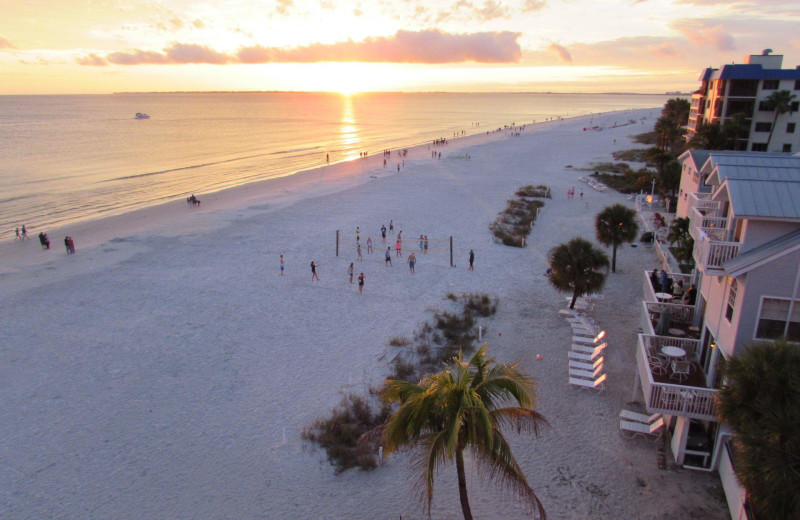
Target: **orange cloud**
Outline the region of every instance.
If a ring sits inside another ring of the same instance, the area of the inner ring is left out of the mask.
[[[0,49],[14,49],[16,48],[11,42],[4,38],[0,37]]]
[[[548,46],[548,49],[556,53],[559,57],[561,61],[569,63],[573,61],[571,54],[567,48],[554,42]]]
[[[689,40],[696,45],[703,46],[709,46],[722,51],[727,51],[735,49],[735,45],[733,36],[725,31],[721,24],[711,26],[699,20],[694,20],[685,19],[674,21],[671,25],[676,30],[680,32]]]
[[[398,31],[394,36],[368,38],[359,42],[349,41],[330,44],[316,44],[288,49],[257,46],[242,48],[233,56],[218,52],[205,46],[177,43],[162,52],[138,50],[111,53],[104,58],[93,54],[77,60],[80,65],[101,66],[110,63],[120,65],[201,63],[214,64],[238,63],[251,64],[278,62],[311,63],[316,62],[373,62],[438,64],[467,62],[490,63],[517,63],[521,56],[521,49],[517,41],[521,34],[512,32],[486,32],[467,34],[451,34],[436,30],[417,31]]]

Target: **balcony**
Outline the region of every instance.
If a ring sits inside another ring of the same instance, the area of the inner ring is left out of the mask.
[[[708,388],[705,382],[705,375],[696,357],[699,344],[699,340],[640,334],[636,351],[637,367],[646,408],[649,413],[659,413],[672,416],[677,416],[706,421],[717,421],[717,389]],[[690,364],[689,376],[684,382],[673,381],[670,373],[656,373],[651,369],[650,356],[657,355],[666,346],[678,347],[686,351],[686,359]]]
[[[708,236],[718,240],[723,240],[726,238],[729,224],[729,219],[721,216],[716,216],[719,210],[713,209],[705,209],[694,207],[689,209],[689,233],[695,241],[700,240],[700,232],[705,232]]]
[[[643,288],[643,299],[648,302],[658,302],[655,296],[655,292],[661,292],[661,286],[654,286],[651,280],[651,272],[644,271]],[[677,273],[667,273],[668,277],[672,284],[677,284],[678,280],[683,282],[684,290],[688,289],[692,282],[692,275]]]
[[[698,238],[695,239],[693,254],[697,267],[706,275],[715,276],[724,276],[725,272],[721,265],[726,261],[735,257],[740,253],[741,245],[739,242],[732,242],[724,241],[723,237],[727,234],[718,229],[708,229],[709,233],[705,230],[700,229]]]
[[[680,303],[652,302],[642,301],[641,329],[644,334],[666,336],[672,336],[676,338],[689,338],[696,339],[695,336],[699,336],[699,327],[695,322],[696,307],[692,305],[684,305]]]

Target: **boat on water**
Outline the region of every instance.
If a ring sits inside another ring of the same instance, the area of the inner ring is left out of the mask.
[[[135,115],[135,119],[148,119],[151,117],[147,114],[145,113],[136,113]]]

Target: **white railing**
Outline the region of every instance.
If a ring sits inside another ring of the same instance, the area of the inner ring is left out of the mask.
[[[724,275],[722,264],[728,260],[738,256],[741,246],[740,242],[729,242],[714,240],[704,231],[701,230],[699,239],[696,240],[693,253],[697,265],[705,274],[712,275]]]
[[[643,320],[645,317],[650,324],[649,328],[652,329],[654,325],[665,310],[669,310],[669,315],[670,323],[689,325],[693,325],[695,310],[695,305],[685,305],[677,303],[649,302],[643,300]]]
[[[690,224],[689,225],[689,234],[697,241],[700,236],[700,231],[705,231],[709,236],[719,240],[724,240],[727,234],[729,222],[728,218],[708,214],[697,208],[694,208],[689,211]]]
[[[654,287],[650,280],[651,272],[644,271],[643,292],[643,300],[650,302],[657,302],[655,296],[655,292],[660,292],[660,288]],[[692,275],[688,274],[670,272],[666,274],[676,285],[679,280],[683,282],[684,289],[688,289],[688,288],[692,281]]]
[[[687,207],[690,214],[693,208],[697,208],[706,213],[709,211],[717,211],[720,207],[720,203],[717,201],[711,200],[711,193],[698,192],[694,193],[690,193],[687,200],[688,204]]]
[[[649,413],[660,413],[673,416],[681,416],[701,420],[717,421],[717,398],[718,390],[678,384],[656,382],[650,369],[646,344],[659,344],[663,346],[678,346],[677,342],[693,342],[699,344],[700,341],[675,338],[662,338],[658,336],[640,334],[636,353],[637,365],[641,382],[646,407]],[[695,350],[698,345],[692,345]]]

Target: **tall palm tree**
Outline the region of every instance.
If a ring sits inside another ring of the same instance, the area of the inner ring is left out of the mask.
[[[595,224],[596,228],[596,236],[599,242],[607,246],[612,246],[612,253],[611,270],[615,273],[616,255],[618,246],[626,242],[630,243],[634,241],[638,234],[639,227],[636,221],[636,215],[635,211],[620,204],[616,204],[607,207],[596,216]]]
[[[741,354],[731,358],[727,366],[724,383],[719,393],[719,414],[722,421],[728,423],[734,432],[733,459],[736,475],[747,492],[749,501],[758,517],[766,519],[800,519],[800,437],[800,377],[800,349],[784,342],[749,345]]]
[[[560,292],[572,292],[572,298],[569,309],[573,309],[576,301],[579,296],[596,292],[602,289],[606,276],[601,270],[607,270],[609,265],[608,256],[590,242],[580,237],[576,237],[566,243],[555,247],[548,254],[550,273],[549,282]]]
[[[767,150],[768,150],[776,125],[778,116],[791,111],[792,102],[795,98],[794,94],[787,90],[780,90],[772,93],[764,101],[766,108],[774,111],[774,118],[771,126],[767,144]]]
[[[414,467],[420,472],[415,484],[422,498],[426,499],[429,514],[433,494],[434,476],[440,465],[455,459],[461,507],[465,520],[473,520],[467,494],[464,451],[468,449],[482,469],[502,487],[516,493],[531,511],[540,518],[546,517],[542,504],[527,482],[501,430],[505,426],[514,425],[518,431],[532,431],[536,436],[546,421],[533,407],[535,397],[532,379],[518,370],[517,365],[496,363],[487,354],[486,343],[468,361],[463,361],[461,353],[439,373],[427,377],[417,384],[399,380],[386,380],[382,394],[386,400],[399,402],[400,406],[382,427],[382,442],[386,455],[405,446],[416,448]]]
[[[676,256],[677,260],[683,264],[688,264],[692,263],[692,258],[694,246],[694,240],[689,233],[690,219],[688,218],[675,218],[672,223],[669,229],[669,233],[666,239],[672,244],[677,243],[677,249]]]

